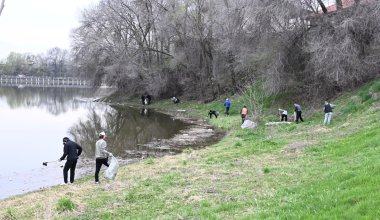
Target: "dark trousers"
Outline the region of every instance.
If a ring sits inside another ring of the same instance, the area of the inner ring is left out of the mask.
[[[225,114],[228,115],[229,115],[229,108],[231,107],[226,107]]]
[[[246,118],[246,115],[245,114],[241,114],[242,121],[242,125],[243,124]]]
[[[104,165],[108,167],[109,166],[108,163],[108,158],[96,158],[96,163],[95,178],[95,182],[99,182],[99,173],[102,165]]]
[[[70,182],[72,183],[74,182],[75,174],[75,170],[77,162],[77,159],[73,159],[75,160],[67,160],[63,169],[64,182],[67,183],[68,181],[68,170],[70,170]]]
[[[302,111],[297,111],[296,114],[296,122],[297,124],[300,119],[302,123],[303,122],[302,113]]]
[[[281,116],[281,121],[285,121],[283,120],[287,121],[287,115],[283,114]]]

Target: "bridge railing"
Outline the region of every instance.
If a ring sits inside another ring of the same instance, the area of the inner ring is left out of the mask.
[[[88,81],[81,78],[75,77],[46,77],[40,76],[18,76],[0,75],[0,86],[13,86],[36,87],[88,87],[86,88],[91,87],[90,83]]]

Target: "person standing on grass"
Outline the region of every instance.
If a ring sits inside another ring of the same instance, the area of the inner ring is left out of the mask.
[[[303,121],[302,114],[302,110],[300,105],[296,103],[294,104],[296,116],[296,122],[297,124],[300,119],[302,123]]]
[[[82,147],[73,141],[72,141],[67,137],[63,137],[63,142],[64,146],[63,151],[64,152],[62,156],[58,161],[62,161],[63,160],[67,157],[66,163],[65,164],[63,170],[64,183],[67,184],[68,182],[68,170],[70,170],[70,183],[74,182],[75,175],[75,171],[78,158],[81,155],[82,151]]]
[[[332,110],[334,107],[335,109],[335,105],[332,104],[327,101],[325,101],[324,108],[325,117],[324,118],[324,125],[329,125],[332,118],[333,113]]]
[[[229,116],[229,112],[230,106],[231,104],[229,99],[227,98],[224,103],[225,109],[225,115]]]
[[[248,114],[248,110],[246,106],[244,105],[240,112],[242,120],[242,124],[243,124]]]
[[[99,138],[97,142],[96,141],[95,152],[96,162],[95,179],[95,183],[98,184],[99,184],[99,173],[102,165],[109,166],[108,163],[108,158],[113,156],[112,153],[111,153],[106,150],[107,144],[105,140],[106,136],[105,131],[104,133],[103,131],[99,133]]]

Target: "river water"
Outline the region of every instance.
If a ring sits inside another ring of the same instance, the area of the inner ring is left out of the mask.
[[[159,149],[155,150],[147,149],[144,144],[157,140],[170,138],[178,132],[189,127],[189,123],[174,119],[167,115],[156,112],[151,109],[140,109],[118,106],[111,106],[104,103],[94,101],[102,91],[85,88],[30,88],[0,87],[0,133],[1,137],[0,148],[0,200],[10,196],[20,194],[63,183],[62,166],[64,162],[57,162],[58,158],[62,156],[63,152],[62,138],[66,136],[83,146],[83,152],[78,162],[76,177],[94,173],[94,152],[95,144],[99,132],[105,131],[107,135],[108,150],[112,152],[121,162],[125,164],[139,157],[167,153],[168,149]],[[45,167],[42,162],[50,162]]]

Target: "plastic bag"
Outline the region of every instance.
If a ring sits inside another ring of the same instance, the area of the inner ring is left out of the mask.
[[[244,119],[243,125],[242,123],[241,128],[244,128],[242,129],[247,128],[254,128],[258,125],[256,123],[247,119],[245,121]]]
[[[113,180],[116,176],[119,166],[118,162],[116,158],[117,157],[112,156],[111,158],[110,156],[110,160],[109,167],[105,170],[104,175],[104,176],[106,179]]]

